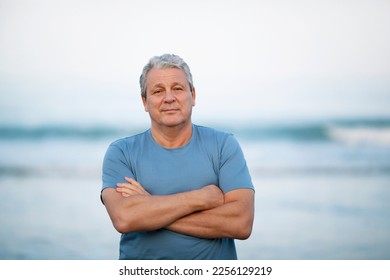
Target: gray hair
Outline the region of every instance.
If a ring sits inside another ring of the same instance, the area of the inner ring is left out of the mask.
[[[191,92],[194,88],[192,77],[189,66],[186,63],[182,58],[176,55],[172,54],[164,54],[160,56],[155,56],[150,59],[148,63],[144,67],[140,79],[141,96],[146,99],[146,80],[148,72],[153,68],[163,69],[172,68],[182,69],[185,73]]]

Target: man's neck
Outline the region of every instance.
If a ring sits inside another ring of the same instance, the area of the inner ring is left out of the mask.
[[[185,124],[171,127],[161,127],[157,125],[152,125],[151,130],[152,136],[157,143],[162,146],[166,148],[178,148],[183,146],[187,144],[190,140],[192,136],[192,123],[190,122]]]

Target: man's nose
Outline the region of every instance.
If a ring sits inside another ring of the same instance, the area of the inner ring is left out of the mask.
[[[164,97],[164,102],[169,103],[171,103],[175,101],[176,99],[175,95],[173,93],[171,90],[167,90]]]

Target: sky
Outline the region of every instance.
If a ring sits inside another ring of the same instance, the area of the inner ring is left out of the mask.
[[[141,104],[138,81],[142,68],[152,56],[168,53],[180,55],[190,66],[197,94],[197,104],[194,110],[194,120],[200,122],[258,122],[275,119],[339,117],[390,117],[390,1],[382,0],[293,1],[281,0],[266,1],[244,0],[237,1],[223,0],[167,1],[81,0],[0,0],[0,124],[18,123],[36,125],[48,123],[129,125],[150,122]]]

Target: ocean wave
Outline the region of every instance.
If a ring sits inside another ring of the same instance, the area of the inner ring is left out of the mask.
[[[383,145],[390,146],[390,119],[353,119],[349,120],[319,121],[284,122],[263,124],[238,125],[230,126],[225,124],[215,127],[223,130],[233,132],[237,137],[255,141],[283,141],[306,142],[334,142],[350,144],[363,144]],[[71,139],[92,141],[109,138],[114,139],[134,134],[144,130],[147,128],[131,127],[130,129],[122,127],[112,127],[104,125],[94,125],[81,127],[68,125],[45,125],[34,127],[19,125],[0,125],[0,140],[21,140],[32,141],[50,139],[58,140],[61,139]]]
[[[291,166],[267,167],[265,166],[253,168],[252,171],[255,176],[270,176],[274,177],[285,176],[374,176],[381,175],[390,176],[390,165],[374,166],[360,166],[342,165],[337,166],[299,166],[301,167]]]
[[[54,125],[46,126],[31,127],[19,125],[12,126],[4,125],[0,127],[0,140],[31,140],[54,139],[76,139],[95,140],[115,136],[121,135],[125,133],[124,129],[115,128],[111,128],[103,126],[98,126],[82,127],[62,125],[52,126]]]
[[[257,126],[245,127],[236,129],[236,134],[240,135],[241,137],[254,140],[275,141],[314,142],[334,142],[350,144],[369,144],[390,146],[390,120],[386,119],[368,120],[363,120],[357,119],[355,120],[346,120],[314,122],[305,122],[285,124],[261,125]]]
[[[334,126],[336,127],[330,127],[327,132],[330,138],[336,141],[352,145],[361,144],[372,144],[377,145],[390,146],[390,128],[365,127],[340,127]]]
[[[275,177],[284,176],[365,176],[390,175],[390,166],[389,164],[374,166],[373,165],[359,166],[345,165],[332,166],[328,165],[318,166],[267,166],[260,166],[252,168],[251,173],[252,171],[254,177],[258,176],[262,177],[267,176]],[[45,166],[24,166],[18,165],[10,166],[0,165],[0,177],[7,177],[28,178],[32,177],[37,178],[79,178],[77,179],[99,178],[101,174],[100,168],[73,166],[63,166],[59,167]]]
[[[0,165],[0,177],[16,177],[21,178],[21,177],[58,178],[98,178],[101,174],[99,168],[89,168],[77,166],[70,166],[54,167],[46,165],[38,166],[16,165],[10,166]]]

